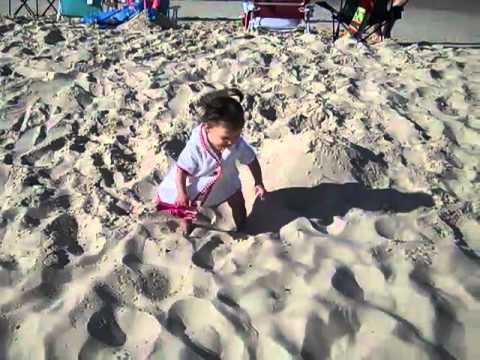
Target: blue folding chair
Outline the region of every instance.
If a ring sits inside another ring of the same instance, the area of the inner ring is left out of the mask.
[[[93,16],[98,13],[102,12],[102,0],[94,0],[89,4],[90,1],[84,0],[59,0],[58,17],[78,18],[82,18],[88,16]]]

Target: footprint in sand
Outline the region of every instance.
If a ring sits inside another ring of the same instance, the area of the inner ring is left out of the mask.
[[[63,36],[62,32],[58,29],[54,29],[50,31],[49,31],[45,37],[44,38],[45,43],[50,45],[54,45],[58,43],[59,42],[65,41],[65,39]]]
[[[135,177],[136,173],[135,166],[137,160],[135,154],[129,149],[123,145],[115,143],[110,147],[111,164],[112,163],[116,170],[120,172],[123,176],[124,180],[127,182],[131,180]]]
[[[156,186],[158,186],[158,182],[155,180],[155,176],[153,174],[144,178],[137,182],[133,186],[133,196],[138,200],[144,203],[150,202],[154,197],[156,189]]]
[[[68,214],[61,214],[46,227],[45,231],[46,235],[51,236],[56,247],[65,247],[68,252],[74,255],[79,255],[83,254],[83,248],[79,245],[78,240],[78,224],[76,219],[72,216]]]
[[[13,256],[9,255],[2,255],[4,254],[0,255],[0,268],[2,268],[9,271],[14,271],[16,270],[18,266],[18,262],[17,261]]]
[[[117,300],[114,295],[111,294],[109,289],[105,286],[99,286],[94,290],[104,303],[100,310],[94,313],[88,321],[87,328],[88,333],[95,339],[109,346],[116,347],[124,345],[127,340],[127,336],[119,326],[115,318],[114,309],[117,304]]]
[[[82,153],[86,150],[85,146],[90,139],[89,137],[79,135],[74,138],[74,141],[72,145],[70,145],[69,149],[76,152],[81,153]]]
[[[111,187],[114,185],[114,181],[113,174],[106,166],[103,159],[102,155],[99,153],[95,153],[91,155],[91,157],[93,161],[93,165],[99,170],[101,177],[106,187]]]
[[[393,220],[395,219],[385,218],[380,218],[382,219],[378,219],[375,223],[375,229],[379,235],[385,238],[390,239],[395,239],[395,234],[398,229],[398,224]]]
[[[187,140],[185,136],[174,135],[173,137],[165,141],[160,144],[161,148],[166,152],[166,154],[176,161],[181,152],[184,148]]]
[[[87,328],[90,335],[97,340],[105,344],[113,347],[122,346],[126,341],[126,336],[124,332],[120,328],[115,320],[113,311],[110,307],[106,306],[99,311],[93,314],[88,323]]]
[[[6,153],[3,159],[3,163],[7,165],[12,165],[13,163],[13,155],[11,153],[7,153],[7,155]]]
[[[352,271],[346,266],[342,266],[337,269],[331,280],[332,286],[339,292],[346,297],[358,301],[363,302],[365,298],[364,297],[364,292],[356,280],[354,275]]]
[[[339,306],[332,305],[327,322],[314,313],[310,314],[306,323],[305,330],[305,334],[301,351],[301,355],[304,360],[313,360],[330,358],[332,347],[338,339],[340,339],[346,335],[354,335],[361,327],[359,320],[355,312],[351,312]]]
[[[277,119],[277,112],[275,108],[267,104],[264,104],[264,106],[260,108],[259,109],[259,113],[265,118],[271,122],[275,122]]]
[[[69,261],[69,254],[76,255],[82,255],[84,251],[78,242],[78,224],[75,218],[68,214],[61,214],[45,227],[44,233],[53,240],[53,245],[49,248],[50,252],[46,256],[44,260],[44,264],[57,268],[63,268]]]
[[[219,238],[215,236],[205,244],[197,251],[193,254],[192,258],[192,262],[197,266],[204,269],[209,271],[213,270],[214,266],[214,259],[212,254],[215,249],[219,246],[223,244],[223,241]]]
[[[169,296],[171,288],[171,282],[169,276],[156,267],[148,264],[143,264],[141,260],[134,254],[129,254],[124,256],[123,263],[130,268],[137,277],[137,283],[139,283],[142,294],[152,301],[159,301],[163,300]]]
[[[43,146],[36,148],[30,152],[25,154],[21,156],[21,161],[22,165],[34,166],[35,162],[36,162],[46,155],[60,150],[65,146],[67,142],[65,137],[60,137]]]

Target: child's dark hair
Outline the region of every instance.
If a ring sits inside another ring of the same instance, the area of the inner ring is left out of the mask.
[[[199,105],[203,109],[203,113],[201,117],[201,121],[207,123],[212,123],[218,125],[225,125],[234,130],[238,130],[242,129],[245,123],[244,115],[244,111],[240,103],[243,99],[243,95],[241,91],[235,88],[230,88],[211,92],[204,95],[199,101]],[[238,100],[234,98],[235,96]]]

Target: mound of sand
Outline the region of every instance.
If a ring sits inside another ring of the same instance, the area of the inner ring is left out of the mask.
[[[21,25],[1,19],[0,73],[0,359],[106,358],[157,359],[376,359],[399,358],[434,359],[479,359],[480,283],[478,275],[479,182],[478,177],[480,145],[478,54],[473,50],[414,45],[404,48],[391,41],[369,49],[360,49],[349,42],[332,46],[327,35],[247,35],[233,23],[196,23],[177,30],[102,31],[81,27],[38,22]],[[194,104],[204,92],[231,85],[244,90],[247,119],[245,135],[258,149],[269,194],[264,202],[253,199],[252,178],[241,170],[249,210],[248,235],[232,234],[228,208],[209,213],[213,226],[197,228],[188,240],[176,232],[176,222],[154,212],[151,203],[154,189],[184,145],[197,119]]]

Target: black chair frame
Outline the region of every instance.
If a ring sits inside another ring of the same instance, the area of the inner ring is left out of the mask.
[[[395,19],[395,12],[392,11],[393,7],[393,0],[376,0],[372,13],[365,28],[352,35],[359,41],[364,42],[376,32],[378,28]],[[326,1],[320,1],[315,4],[330,12],[332,23],[332,37],[333,41],[337,40],[340,36],[340,31],[343,27],[344,30],[349,32],[348,27],[352,19],[357,6],[350,0],[340,0],[340,10],[335,9]]]

